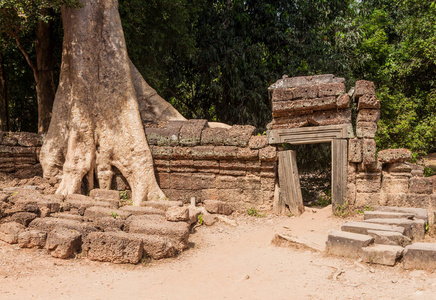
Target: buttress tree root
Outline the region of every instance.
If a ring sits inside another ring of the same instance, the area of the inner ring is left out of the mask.
[[[81,9],[62,7],[62,17],[64,29],[64,36],[61,71],[59,85],[55,98],[51,122],[40,153],[40,159],[45,178],[59,177],[62,181],[56,193],[64,195],[80,192],[83,178],[87,175],[88,189],[92,189],[95,175],[101,189],[110,189],[113,174],[112,167],[116,167],[127,180],[132,190],[133,205],[140,205],[142,201],[159,199],[165,196],[155,180],[152,158],[140,117],[147,121],[184,120],[183,116],[153,90],[144,80],[129,59],[118,10],[117,0],[85,0]]]

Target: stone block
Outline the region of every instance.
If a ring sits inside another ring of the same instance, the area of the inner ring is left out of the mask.
[[[119,206],[120,196],[119,191],[103,189],[94,189],[90,191],[90,197],[97,201],[110,202],[112,208],[113,207],[118,208]]]
[[[363,140],[361,139],[350,139],[349,142],[349,146],[348,159],[350,162],[357,163],[361,163],[363,158],[362,155],[362,149]]]
[[[409,213],[414,215],[415,219],[420,219],[426,221],[424,222],[428,222],[428,213],[427,209],[419,208],[404,207],[384,206],[374,206],[374,210],[376,211],[393,212],[405,213]]]
[[[326,243],[326,251],[328,254],[347,257],[354,258],[359,258],[362,252],[362,248],[370,245],[375,241],[371,236],[360,234],[348,232],[334,230],[328,235],[328,239]]]
[[[34,133],[26,132],[10,132],[5,134],[8,136],[16,140],[18,145],[26,147],[38,147],[42,145],[42,136],[38,134]]]
[[[174,245],[177,250],[183,250],[188,247],[189,229],[189,225],[184,222],[174,222],[155,220],[135,219],[130,223],[129,228],[129,233],[136,233],[159,236],[165,236],[169,238],[173,241]]]
[[[403,256],[403,265],[404,269],[417,269],[432,270],[432,271],[436,269],[436,243],[414,243],[414,244],[406,246]]]
[[[340,109],[349,108],[350,106],[350,102],[351,100],[349,95],[344,93],[344,94],[338,96],[337,99],[337,107]]]
[[[392,245],[397,245],[403,247],[407,246],[411,243],[411,239],[408,237],[398,232],[385,231],[373,230],[369,230],[368,229],[367,234],[375,238],[374,242],[375,244]]]
[[[233,210],[234,210],[232,206],[228,203],[222,201],[212,200],[204,200],[204,206],[206,210],[210,213],[215,214],[219,214],[228,215],[232,214]]]
[[[215,158],[214,151],[214,146],[194,146],[191,151],[191,155],[192,159],[197,160],[210,160]]]
[[[195,168],[197,172],[205,173],[209,173],[218,174],[219,172],[219,161],[213,160],[194,160],[194,168]]]
[[[290,88],[278,88],[273,90],[272,96],[272,100],[273,102],[290,100],[302,98],[316,98],[318,94],[318,86],[316,85],[310,85],[306,86],[301,86]]]
[[[320,98],[308,99],[285,101],[275,102],[272,103],[273,118],[291,116],[295,113],[299,113],[300,111],[304,111],[311,110],[309,111],[331,110],[337,108],[336,97],[324,97]]]
[[[360,81],[356,81],[354,95],[357,99],[358,98],[364,95],[375,95],[375,86],[373,82],[365,80],[358,80]]]
[[[238,148],[237,157],[238,160],[258,160],[259,158],[259,150],[253,150],[247,147],[245,148]]]
[[[387,175],[383,176],[382,185],[382,190],[380,190],[384,193],[392,194],[407,193],[409,192],[409,180],[406,178],[397,178]]]
[[[37,230],[28,230],[30,231],[25,231],[19,234],[18,237],[18,243],[19,247],[24,248],[42,248],[45,246],[47,237],[47,233],[43,231]]]
[[[84,254],[91,260],[102,261],[116,263],[130,263],[135,264],[139,262],[143,256],[144,247],[143,244],[142,239],[134,235],[130,235],[124,232],[96,232],[88,235],[84,240],[82,248]]]
[[[165,216],[165,210],[160,208],[150,207],[152,206],[124,206],[119,209],[121,210],[129,213],[132,215],[158,215]],[[169,206],[167,209],[174,207],[179,207],[177,206]]]
[[[406,194],[406,201],[404,206],[410,207],[423,208],[428,208],[428,207],[430,203],[430,195],[424,194]]]
[[[16,222],[23,225],[27,227],[31,221],[33,221],[37,216],[37,214],[36,213],[26,212],[18,212],[9,217],[8,220],[10,222]]]
[[[150,149],[153,157],[153,159],[165,159],[167,160],[172,158],[173,154],[173,147],[165,146],[154,146],[150,145]]]
[[[156,174],[156,179],[158,184],[161,189],[166,189],[170,187],[170,173],[163,172],[159,172],[157,173]]]
[[[343,83],[330,83],[326,84],[322,84],[318,85],[318,97],[335,96],[337,96],[345,94],[346,96],[345,84]]]
[[[59,213],[55,213],[50,215],[50,217],[55,218],[65,219],[78,221],[82,222],[86,221],[85,220],[82,216],[77,213],[78,214],[67,212],[63,212]]]
[[[405,229],[402,227],[383,224],[379,224],[367,222],[349,221],[345,222],[341,227],[342,232],[343,231],[361,234],[368,234],[368,230],[387,231],[394,232],[398,232],[404,235]]]
[[[376,123],[379,121],[380,115],[380,110],[378,109],[362,109],[358,111],[357,118],[356,122],[360,123],[361,122],[369,122]]]
[[[311,111],[301,111],[292,113],[288,113],[285,117],[278,116],[277,118],[275,115],[271,125],[271,129],[296,128],[304,127],[309,126],[323,126],[343,124],[351,124],[351,109],[338,109],[339,110]]]
[[[264,191],[274,191],[275,189],[276,179],[274,178],[262,178],[260,179],[261,185],[261,190]]]
[[[227,160],[234,159],[237,157],[238,149],[237,147],[233,146],[218,146],[214,147],[214,158],[218,160]]]
[[[25,226],[21,224],[14,222],[10,222],[6,223],[0,224],[0,240],[10,244],[16,244],[18,241],[18,237],[21,233],[25,231]]]
[[[433,181],[431,178],[425,177],[411,177],[409,183],[409,191],[410,193],[423,194],[432,194],[433,190]]]
[[[192,160],[180,159],[182,160],[172,160],[170,163],[170,172],[186,173],[190,173],[195,172],[194,163],[194,161]]]
[[[363,163],[366,165],[368,165],[376,162],[376,156],[375,158],[376,152],[376,143],[374,139],[363,139],[363,147],[362,151],[363,157]]]
[[[256,150],[264,148],[267,146],[268,146],[268,139],[266,135],[259,135],[257,136],[251,136],[248,145],[250,149],[254,149]]]
[[[29,229],[35,229],[47,232],[51,232],[55,228],[64,228],[72,230],[81,233],[83,237],[92,232],[99,231],[96,227],[88,223],[81,222],[76,220],[62,219],[48,217],[46,218],[38,218],[32,221],[29,225]]]
[[[412,170],[412,168],[410,164],[408,163],[385,163],[384,170],[385,170],[390,173],[410,173]]]
[[[183,147],[175,146],[177,147],[173,147],[172,156],[171,160],[190,159],[192,158],[192,151],[193,147]]]
[[[156,201],[150,200],[152,201],[145,201],[141,204],[145,207],[150,207],[166,211],[169,207],[176,206],[181,206],[184,204],[180,201]]]
[[[220,146],[224,145],[227,134],[228,129],[222,128],[209,128],[207,127],[203,129],[201,136],[201,144],[203,145],[207,145]]]
[[[71,229],[63,228],[55,228],[47,234],[46,247],[49,252],[51,256],[64,259],[72,257],[80,251],[81,246],[82,242],[82,238],[81,233]]]
[[[178,145],[179,139],[179,133],[182,126],[185,122],[175,121],[159,124],[162,127],[145,127],[145,132],[148,144],[150,145],[167,146],[173,146]]]
[[[194,190],[199,190],[207,188],[214,188],[215,186],[215,181],[216,175],[214,174],[206,174],[200,173],[198,174],[193,174],[191,178],[191,188]]]
[[[141,240],[143,245],[143,252],[145,257],[150,257],[157,260],[159,259],[173,257],[177,255],[178,251],[174,246],[171,240],[165,237],[148,235],[140,234],[129,234]]]
[[[359,178],[358,176],[356,179],[356,188],[358,193],[376,193],[380,192],[381,186],[381,175],[377,174],[368,174],[364,176],[363,176]]]
[[[409,213],[395,212],[372,211],[364,211],[364,220],[377,219],[408,219],[412,220],[414,218],[414,214]]]
[[[383,163],[399,163],[407,161],[411,159],[412,158],[412,154],[410,150],[402,148],[398,149],[388,149],[378,152],[378,160]]]
[[[256,128],[254,126],[248,125],[233,125],[229,130],[228,128],[227,133],[224,140],[224,145],[228,146],[247,147],[250,139],[254,132]]]
[[[168,208],[165,215],[167,221],[176,222],[184,222],[189,220],[189,211],[187,207],[181,206],[183,207],[174,206],[169,208]]]
[[[86,209],[84,215],[87,218],[92,219],[96,219],[108,217],[111,217],[115,219],[120,219],[125,220],[132,214],[127,211],[122,210],[96,206],[94,206]]]
[[[356,187],[355,183],[349,182],[347,184],[347,192],[346,197],[348,205],[350,205],[354,206],[356,202]]]
[[[113,203],[108,202],[104,201],[96,201],[89,197],[82,195],[70,194],[72,195],[67,195],[65,202],[68,207],[68,211],[69,210],[73,208],[77,209],[79,214],[83,215],[86,209],[93,206],[98,206],[110,208],[115,208],[115,209],[119,206],[114,206]]]
[[[207,120],[196,119],[192,119],[185,122],[184,123],[180,130],[179,137],[179,144],[185,146],[195,146],[200,144],[201,142],[201,138],[202,132],[205,127],[207,123]]]
[[[114,217],[108,216],[107,217],[103,217],[99,218],[93,220],[93,225],[100,230],[105,232],[112,231],[121,231],[126,225],[126,221],[122,219],[112,218]]]
[[[34,147],[29,147],[11,146],[1,145],[0,148],[0,157],[23,157],[30,156],[35,157],[36,155],[36,148]]]
[[[276,161],[278,158],[277,150],[276,147],[272,146],[268,146],[259,150],[259,159],[262,161]]]
[[[381,105],[380,102],[375,95],[362,95],[364,96],[360,96],[358,102],[358,106],[357,108],[359,111],[363,109],[380,109]]]
[[[275,178],[277,173],[277,161],[262,161],[260,164],[260,174],[261,178]],[[247,165],[247,172],[250,172],[250,168],[248,162]],[[255,169],[256,165],[253,165],[253,172]]]
[[[373,245],[368,247],[364,247],[362,253],[361,257],[364,262],[385,265],[390,266],[394,266],[396,262],[400,260],[402,256],[404,248],[399,246],[391,245]]]
[[[208,213],[204,213],[202,216],[203,224],[207,226],[211,226],[215,224],[218,220],[217,216]]]
[[[404,228],[404,235],[405,235],[414,240],[421,241],[424,237],[425,231],[424,220],[397,219],[389,218],[391,219],[371,219],[365,220],[362,222],[373,223],[371,224],[391,225]]]
[[[360,123],[356,123],[356,135],[358,138],[362,138],[371,139],[375,138],[375,135],[377,131],[377,124],[372,122],[358,122]]]

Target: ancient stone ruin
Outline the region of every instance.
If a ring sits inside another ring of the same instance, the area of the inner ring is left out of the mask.
[[[274,116],[265,135],[255,134],[255,127],[237,125],[219,128],[212,126],[205,120],[170,121],[155,123],[144,122],[144,127],[153,158],[157,180],[169,201],[147,201],[141,208],[130,205],[130,188],[124,177],[115,168],[111,191],[96,189],[90,191],[83,185],[82,195],[75,194],[64,197],[54,194],[59,184],[56,180],[43,180],[38,155],[44,138],[32,133],[0,133],[0,172],[3,180],[0,184],[0,239],[9,243],[17,243],[22,247],[46,248],[53,256],[63,258],[71,257],[80,252],[90,259],[120,263],[136,263],[145,257],[156,259],[171,257],[188,247],[190,230],[197,223],[212,224],[219,218],[234,211],[246,212],[249,207],[265,212],[297,216],[304,211],[296,160],[297,152],[283,149],[283,144],[331,143],[332,153],[332,194],[333,210],[393,207],[413,207],[428,210],[425,221],[404,211],[406,221],[378,220],[381,225],[402,227],[406,238],[396,237],[402,247],[406,246],[405,241],[421,241],[426,224],[433,224],[436,199],[436,177],[425,177],[422,166],[410,163],[411,151],[404,149],[390,149],[377,152],[374,138],[380,113],[380,103],[376,97],[374,84],[367,81],[359,81],[347,93],[344,79],[329,75],[315,76],[290,78],[284,77],[269,88]],[[347,230],[352,224],[344,224],[343,231],[332,234],[329,251],[336,254],[334,239],[353,244],[353,240],[362,238],[348,235],[363,233]],[[359,249],[387,239],[394,234],[368,233],[364,234],[365,243]]]

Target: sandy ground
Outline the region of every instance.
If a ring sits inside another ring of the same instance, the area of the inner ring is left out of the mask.
[[[274,246],[269,243],[276,233],[286,233],[306,239],[323,247],[328,233],[332,229],[338,229],[344,220],[331,215],[330,208],[319,210],[310,210],[298,218],[276,217],[257,218],[246,216],[234,217],[238,224],[236,228],[221,222],[210,227],[200,227],[191,237],[192,247],[176,258],[157,261],[147,261],[138,265],[118,265],[94,262],[83,258],[64,260],[52,258],[43,250],[21,249],[17,246],[0,242],[0,299],[172,299],[436,299],[436,273],[425,271],[404,271],[401,266],[391,267],[368,265],[352,260],[326,256],[322,253]]]

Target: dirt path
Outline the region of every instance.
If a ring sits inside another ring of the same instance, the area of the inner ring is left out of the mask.
[[[329,230],[340,227],[343,220],[331,216],[329,208],[306,213],[300,218],[277,217],[271,218],[237,217],[238,227],[233,227],[220,223],[210,227],[201,227],[190,239],[194,246],[176,258],[133,265],[118,265],[94,262],[84,259],[61,260],[52,258],[42,250],[26,250],[0,242],[0,299],[179,299],[436,299],[436,274],[423,271],[404,271],[399,267],[370,266],[351,260],[329,257],[319,253],[272,246],[270,242],[275,233],[284,232],[306,239],[323,246]]]

